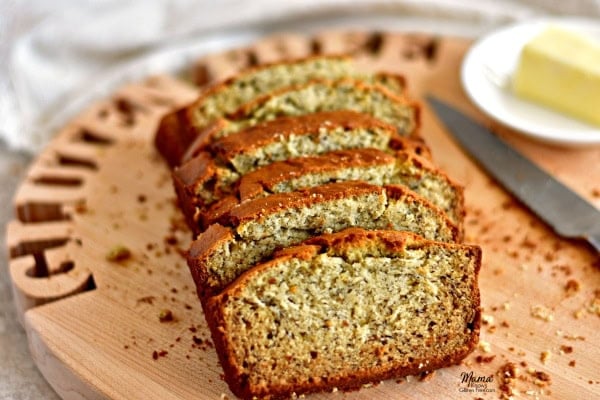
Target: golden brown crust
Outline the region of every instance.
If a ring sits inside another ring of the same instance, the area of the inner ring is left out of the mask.
[[[303,63],[312,60],[322,59],[335,60],[351,60],[350,55],[338,54],[329,54],[325,55],[309,55],[309,56],[265,63],[258,65],[245,68],[236,75],[232,76],[221,81],[216,82],[208,87],[201,93],[200,97],[187,107],[198,108],[205,102],[208,97],[226,89],[232,84],[241,78],[257,72],[263,70],[277,66],[289,65]],[[398,75],[398,79],[404,79],[404,78]]]
[[[188,251],[187,258],[189,268],[196,285],[199,294],[201,299],[204,297],[203,292],[203,283],[208,279],[208,272],[203,266],[205,263],[205,259],[210,253],[213,248],[217,247],[222,243],[228,242],[233,238],[234,234],[230,228],[217,224],[212,224],[207,230],[203,232],[203,240],[197,240],[193,241]]]
[[[474,258],[475,271],[471,290],[472,296],[470,300],[475,307],[473,320],[468,324],[471,334],[466,343],[445,356],[415,359],[407,364],[384,368],[371,367],[346,375],[329,377],[325,380],[316,380],[312,383],[279,385],[275,383],[266,386],[252,387],[247,377],[235,360],[233,351],[226,336],[236,331],[236,327],[228,326],[220,311],[229,298],[239,295],[244,286],[262,272],[290,259],[296,258],[309,259],[324,253],[340,254],[350,249],[365,248],[375,245],[384,246],[391,251],[401,252],[408,246],[417,246],[431,242],[411,233],[395,231],[368,231],[358,228],[350,228],[340,232],[311,238],[300,245],[277,252],[270,261],[258,265],[245,272],[218,295],[203,299],[203,305],[207,322],[225,374],[225,379],[232,391],[241,398],[248,399],[258,396],[262,398],[276,399],[289,397],[292,393],[303,394],[335,388],[342,390],[360,389],[363,384],[411,375],[457,364],[473,351],[478,341],[480,328],[480,297],[477,281],[481,263],[481,250],[478,246],[435,242],[437,246],[452,247],[460,246],[470,252]]]
[[[238,133],[221,138],[210,146],[210,152],[225,160],[229,160],[241,153],[247,152],[257,148],[263,147],[278,140],[282,137],[316,134],[322,129],[332,130],[338,128],[349,130],[368,129],[388,131],[390,138],[396,135],[396,128],[368,114],[344,110],[338,111],[319,112],[293,117],[285,116],[253,126]]]
[[[208,227],[217,221],[227,221],[227,217],[231,211],[240,204],[238,197],[231,195],[227,195],[211,205],[209,207],[205,208],[198,212],[198,220],[196,225],[198,226],[198,234],[204,227]]]
[[[272,187],[279,183],[287,181],[305,175],[324,173],[350,167],[362,167],[380,165],[389,165],[395,163],[395,157],[378,149],[367,148],[365,149],[341,150],[329,152],[323,155],[293,158],[285,161],[276,162],[247,174],[242,177],[239,182],[239,198],[241,202],[261,196],[266,192],[270,192]]]
[[[184,215],[187,224],[195,234],[200,229],[197,227],[198,199],[196,193],[197,182],[205,182],[215,175],[216,166],[212,157],[207,153],[203,153],[179,167],[176,167],[172,172],[172,178],[179,205]]]
[[[305,57],[263,64],[245,69],[237,75],[216,83],[210,86],[203,91],[195,101],[186,106],[172,112],[164,116],[159,125],[155,138],[155,145],[159,152],[172,167],[180,164],[187,149],[197,136],[201,134],[206,127],[202,126],[196,126],[192,123],[194,111],[202,106],[207,99],[219,92],[225,90],[237,80],[252,73],[278,65],[291,65],[317,59],[342,60],[350,60],[350,57],[346,55],[313,55]],[[396,78],[401,86],[406,82],[402,76],[397,75]]]
[[[397,103],[399,107],[413,107],[417,108],[421,106],[416,102],[408,99],[403,95],[397,94],[377,83],[367,83],[362,80],[353,78],[344,78],[336,80],[316,79],[311,80],[304,84],[295,85],[272,91],[244,104],[236,111],[228,115],[228,119],[237,120],[242,119],[253,113],[253,111],[273,98],[288,92],[297,91],[314,85],[321,84],[333,87],[348,85],[353,86],[356,90],[381,92],[386,97]],[[418,115],[414,116],[418,119]]]
[[[454,222],[462,221],[465,213],[464,206],[464,188],[452,180],[445,173],[434,166],[432,162],[409,151],[399,151],[392,155],[376,149],[367,149],[337,150],[320,155],[295,158],[273,163],[242,176],[232,193],[220,199],[199,214],[202,226],[208,226],[213,221],[222,220],[223,216],[240,203],[271,194],[277,184],[309,175],[314,175],[347,168],[390,165],[396,163],[398,158],[402,162],[408,163],[421,170],[427,170],[442,177],[453,189],[457,196],[456,203],[452,211],[457,217]],[[459,223],[457,237],[462,238],[462,224]]]
[[[389,199],[402,198],[402,203],[410,206],[411,202],[424,207],[438,215],[437,226],[438,232],[430,234],[446,238],[445,240],[456,241],[459,237],[458,229],[447,217],[443,211],[402,185],[387,185],[382,187],[356,181],[348,181],[329,184],[294,192],[277,194],[245,202],[231,210],[217,220],[213,220],[207,231],[201,233],[192,244],[192,248],[188,254],[188,264],[193,271],[193,277],[214,278],[208,271],[214,257],[224,248],[234,244],[238,240],[236,233],[241,225],[253,222],[261,223],[263,219],[283,210],[301,209],[310,208],[318,204],[343,199],[355,198],[359,201],[374,194],[383,199],[386,195]],[[209,282],[205,279],[196,281],[196,285],[210,295],[218,293],[223,287],[224,283],[220,281]],[[260,257],[269,256],[265,254]]]
[[[230,122],[224,118],[220,118],[198,131],[198,135],[192,140],[180,157],[180,163],[185,163],[202,152],[216,140],[216,135],[227,127]]]
[[[422,203],[435,212],[443,217],[444,224],[451,234],[454,241],[462,241],[462,230],[448,218],[444,211],[426,199],[418,195],[404,185],[395,184],[382,186],[378,186],[360,181],[345,181],[331,183],[292,192],[276,193],[265,197],[249,200],[238,204],[235,197],[229,195],[224,203],[218,202],[210,208],[201,214],[203,227],[208,227],[216,223],[235,227],[248,221],[266,216],[284,209],[306,207],[323,202],[354,196],[359,196],[375,192],[386,195],[389,199],[398,199],[404,197],[405,201]]]
[[[171,167],[178,165],[182,155],[185,151],[188,145],[197,135],[195,128],[189,123],[188,114],[189,111],[187,107],[184,107],[165,115],[161,120],[156,134],[154,139],[154,143],[159,152]]]
[[[453,189],[456,196],[456,204],[454,205],[455,221],[459,221],[458,227],[460,234],[460,240],[462,240],[463,230],[462,222],[466,214],[464,195],[464,186],[460,184],[449,176],[446,172],[437,167],[431,160],[430,158],[424,157],[420,157],[417,155],[406,152],[399,152],[395,154],[404,161],[410,163],[414,166],[419,169],[423,168],[435,172],[443,177]]]
[[[232,226],[237,226],[247,221],[259,218],[279,211],[284,209],[293,208],[308,207],[315,204],[353,196],[359,196],[371,193],[384,193],[384,188],[363,182],[353,181],[333,183],[288,193],[280,193],[242,203],[230,211],[226,217],[226,224]]]
[[[395,93],[379,84],[374,84],[366,83],[358,79],[345,78],[345,79],[334,80],[314,79],[304,84],[290,86],[273,91],[260,96],[249,102],[244,104],[236,111],[202,129],[198,136],[194,141],[190,141],[186,151],[181,160],[184,161],[210,146],[218,134],[228,125],[229,121],[243,120],[252,114],[254,110],[267,102],[271,99],[286,93],[301,90],[316,84],[323,84],[332,87],[351,84],[356,90],[369,91],[375,91],[380,92],[400,107],[411,108],[414,112],[414,126],[409,137],[419,138],[418,130],[420,125],[420,104]]]
[[[200,228],[196,225],[208,226],[202,220],[215,220],[210,209],[205,211],[205,205],[200,197],[195,195],[200,190],[206,190],[205,186],[212,181],[218,183],[218,164],[228,165],[235,156],[243,152],[249,152],[255,149],[264,147],[269,144],[291,136],[309,136],[317,134],[324,129],[331,131],[339,128],[351,131],[361,129],[383,131],[397,143],[403,143],[402,147],[422,153],[427,151],[426,146],[423,142],[406,138],[398,138],[393,126],[367,114],[343,110],[341,111],[323,112],[293,117],[283,117],[262,123],[239,132],[222,138],[209,145],[210,141],[209,137],[213,129],[221,129],[216,125],[223,126],[227,123],[224,119],[218,121],[198,136],[184,158],[195,154],[173,170],[173,178],[175,187],[181,207],[192,230],[198,234]],[[198,153],[195,152],[195,145],[202,142],[208,146]],[[219,185],[216,184],[214,196],[218,198],[224,194],[219,192]],[[216,209],[223,210],[223,206]]]
[[[390,148],[399,152],[408,152],[416,155],[428,160],[433,160],[430,149],[423,138],[418,135],[414,135],[410,137],[404,137],[396,135],[391,138],[389,146]]]
[[[410,151],[425,158],[431,159],[431,153],[423,138],[416,133],[410,137],[403,137],[395,134],[396,129],[390,124],[384,122],[368,114],[345,110],[337,111],[321,112],[292,117],[286,116],[262,123],[231,135],[216,140],[216,135],[227,127],[230,122],[225,119],[218,119],[208,126],[201,130],[185,151],[180,161],[183,164],[204,151],[221,154],[223,158],[229,158],[233,155],[246,150],[251,146],[256,147],[272,142],[280,135],[286,136],[304,134],[308,132],[317,132],[308,128],[317,126],[326,122],[331,123],[332,128],[341,127],[348,129],[371,127],[390,131],[390,148],[397,150],[403,150]]]

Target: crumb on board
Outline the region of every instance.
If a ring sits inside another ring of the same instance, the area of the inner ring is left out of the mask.
[[[600,290],[596,290],[592,298],[587,306],[587,311],[591,314],[600,317]]]
[[[491,347],[490,343],[484,340],[480,340],[478,344],[478,349],[485,353],[490,353],[491,351]]]
[[[568,340],[579,341],[577,340],[585,341],[586,339],[584,336],[572,334],[573,333],[568,333],[561,330],[556,330],[556,336],[564,338]]]
[[[498,377],[498,386],[500,393],[500,398],[508,400],[521,393],[538,398],[542,394],[550,395],[550,391],[546,388],[551,384],[551,378],[549,374],[531,367],[526,368],[523,374],[514,362],[506,362],[497,370],[496,374]],[[526,363],[522,361],[521,366],[526,367]],[[520,383],[519,388],[516,386]]]
[[[542,387],[547,386],[551,384],[551,379],[549,374],[548,373],[531,368],[527,370],[528,374],[533,378],[533,383],[538,386]]]
[[[545,365],[548,363],[552,355],[552,353],[548,350],[544,350],[546,351],[541,352],[540,357],[541,362]]]
[[[511,362],[507,362],[498,369],[497,373],[499,380],[498,384],[500,392],[500,399],[508,399],[515,394],[515,381],[518,373],[518,369],[516,365]]]
[[[172,311],[168,309],[164,309],[160,311],[158,316],[159,320],[161,323],[170,322],[174,320],[174,317]]]
[[[496,356],[495,355],[485,356],[480,355],[476,356],[475,360],[477,363],[484,364],[490,363],[494,360]]]
[[[563,354],[569,354],[573,353],[573,347],[571,346],[565,345],[561,345],[560,348],[560,353]]]
[[[553,321],[554,317],[550,310],[544,306],[540,305],[536,305],[531,307],[531,316],[538,319],[548,322],[549,322]]]
[[[157,360],[162,357],[166,357],[168,355],[168,351],[164,350],[154,350],[152,354],[152,356],[153,360]]]
[[[109,250],[105,257],[107,261],[114,262],[119,262],[124,261],[130,258],[132,254],[130,250],[126,246],[122,245],[116,245]]]

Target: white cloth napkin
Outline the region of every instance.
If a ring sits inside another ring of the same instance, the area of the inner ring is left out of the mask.
[[[588,16],[600,16],[600,0],[559,1],[537,0],[312,0],[223,0],[219,1],[167,0],[136,1],[132,0],[39,0],[17,1],[0,2],[0,135],[12,148],[34,152],[44,146],[58,128],[83,106],[99,96],[108,94],[124,81],[138,79],[148,74],[175,70],[201,54],[249,41],[265,33],[279,30],[303,32],[335,27],[426,30],[462,35],[474,36],[512,21],[547,14],[576,14]]]

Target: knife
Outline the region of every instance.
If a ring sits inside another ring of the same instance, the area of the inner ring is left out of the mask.
[[[438,99],[428,96],[427,100],[460,145],[486,170],[510,192],[519,199],[544,221],[553,228],[556,233],[564,237],[584,239],[600,253],[600,211],[540,168],[488,129]]]

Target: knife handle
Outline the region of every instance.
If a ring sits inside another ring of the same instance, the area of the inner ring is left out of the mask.
[[[600,253],[600,233],[594,233],[589,235],[585,238],[590,245],[598,252]]]

